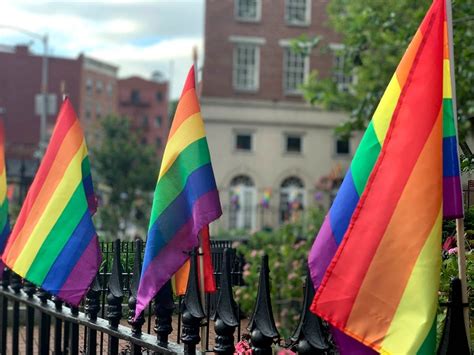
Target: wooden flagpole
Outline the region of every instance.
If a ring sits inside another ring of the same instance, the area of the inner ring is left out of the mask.
[[[199,268],[199,281],[201,301],[202,306],[206,309],[205,285],[204,264],[203,247],[202,236],[200,232],[199,234],[198,262]],[[197,47],[193,47],[192,55],[195,77],[195,81],[196,95],[198,95],[198,54]],[[206,353],[207,334],[207,329],[209,325],[206,320],[206,325],[201,326],[201,353],[204,354]]]
[[[467,280],[466,275],[465,235],[464,228],[464,218],[458,218],[456,221],[456,236],[458,251],[458,274],[462,287],[462,300],[464,304],[468,304]],[[453,109],[453,116],[457,135],[457,109],[456,94],[454,56],[453,31],[452,10],[452,5],[451,0],[446,0],[446,15],[447,19],[448,41],[450,64],[450,72]],[[467,339],[468,339],[470,345],[469,307],[463,307],[464,315],[464,319]],[[457,156],[459,156],[458,146],[457,149],[458,153]]]

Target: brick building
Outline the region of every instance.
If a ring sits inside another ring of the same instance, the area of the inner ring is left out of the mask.
[[[205,19],[205,54],[202,78],[202,95],[201,102],[214,168],[224,210],[224,214],[215,228],[230,229],[235,228],[254,229],[277,225],[308,206],[319,204],[326,205],[330,197],[318,192],[316,186],[321,179],[330,174],[342,175],[348,165],[357,142],[338,140],[334,135],[334,128],[348,118],[344,113],[324,111],[304,103],[299,87],[313,70],[317,70],[321,77],[333,77],[341,90],[345,90],[352,79],[342,73],[343,60],[337,54],[339,37],[328,28],[326,7],[329,0],[207,0]],[[319,46],[334,49],[324,52],[315,50],[308,56],[296,53],[290,47],[291,40],[303,34],[311,38],[317,36],[321,38]]]
[[[158,78],[152,80],[148,80],[135,76],[124,79],[118,81],[119,93],[119,99],[118,109],[120,114],[128,117],[131,121],[134,131],[139,132],[141,143],[155,147],[157,155],[161,157],[166,141],[169,129],[168,114],[168,83]]]
[[[20,186],[28,186],[36,170],[38,163],[33,153],[38,149],[40,134],[40,112],[42,112],[41,80],[42,66],[42,57],[31,53],[26,45],[13,47],[3,46],[0,49],[0,106],[3,111],[1,115],[5,121],[7,166],[10,182],[20,181]],[[52,131],[59,107],[61,103],[63,88],[69,96],[79,116],[85,131],[89,144],[93,144],[94,138],[93,132],[99,118],[103,115],[117,112],[117,67],[81,55],[74,59],[68,58],[48,57],[48,112],[46,130],[49,135]],[[20,191],[21,196],[26,191]]]

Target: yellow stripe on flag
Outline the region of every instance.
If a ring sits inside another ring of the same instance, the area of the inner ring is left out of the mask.
[[[84,141],[81,146],[72,159],[60,183],[57,187],[47,205],[43,213],[44,216],[48,216],[48,218],[41,218],[33,230],[23,249],[20,253],[13,267],[14,271],[24,278],[34,259],[46,238],[70,200],[77,187],[81,182],[82,178],[81,169],[81,164],[83,159],[86,154],[86,147]]]
[[[406,354],[415,354],[422,344],[429,332],[436,314],[439,283],[441,233],[442,217],[442,206],[439,211],[438,216],[427,240],[421,251],[405,289],[397,310],[383,342],[381,351],[388,354],[393,353],[393,349],[397,349],[398,352]],[[412,331],[417,328],[416,332]]]
[[[397,79],[396,75],[393,75],[387,88],[374,114],[372,122],[378,140],[382,146],[396,106],[401,92],[401,89]]]
[[[451,83],[450,63],[448,59],[444,59],[443,62],[443,98],[452,98]]]
[[[205,132],[204,127],[200,113],[196,113],[184,121],[170,139],[166,145],[162,161],[162,163],[158,180],[167,172],[179,155],[188,145],[205,136]]]

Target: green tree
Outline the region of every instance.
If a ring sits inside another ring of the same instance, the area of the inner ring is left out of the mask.
[[[91,154],[92,165],[94,169],[93,175],[96,180],[96,188],[101,198],[98,210],[98,224],[104,235],[108,238],[124,238],[126,230],[131,227],[138,228],[138,232],[142,238],[146,232],[153,190],[155,185],[159,167],[156,154],[151,147],[140,144],[137,136],[130,128],[130,122],[126,117],[109,116],[100,122],[100,140],[98,145],[92,149]]]
[[[308,81],[303,87],[305,98],[310,102],[331,110],[343,110],[351,112],[350,120],[338,128],[338,134],[347,136],[356,129],[363,129],[371,117],[389,81],[407,46],[417,29],[432,0],[331,0],[328,6],[329,22],[336,32],[341,34],[343,47],[338,54],[344,56],[344,72],[353,74],[357,78],[347,92],[339,91],[332,78],[320,78],[317,73],[312,73]],[[474,117],[474,97],[471,92],[474,85],[474,2],[470,0],[453,0],[453,8],[455,67],[457,94],[459,129],[462,141],[472,127],[470,122]],[[298,43],[300,47],[304,47],[305,41],[300,39]],[[326,51],[329,49],[320,46],[316,50]],[[309,47],[313,44],[305,42]]]

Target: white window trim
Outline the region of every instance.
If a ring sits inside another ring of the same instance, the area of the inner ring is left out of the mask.
[[[310,25],[311,23],[311,12],[312,4],[311,0],[306,0],[306,17],[305,21],[289,21],[287,15],[286,10],[287,12],[287,2],[290,0],[285,0],[285,7],[284,11],[285,23],[289,26],[306,27]]]
[[[233,145],[232,147],[234,152],[245,153],[252,153],[254,152],[256,147],[255,146],[256,143],[255,138],[255,132],[254,130],[240,129],[235,129],[232,131],[233,135]],[[237,135],[249,135],[251,138],[251,144],[250,150],[240,149],[237,148]]]
[[[231,43],[240,44],[248,44],[261,45],[265,45],[267,40],[263,37],[249,36],[244,36],[232,35],[228,37],[228,38]]]
[[[293,155],[303,155],[304,149],[304,137],[305,133],[303,132],[284,132],[283,135],[283,143],[282,149],[284,154]],[[300,139],[300,151],[298,152],[292,152],[287,150],[287,139],[291,137],[299,137]]]
[[[285,61],[286,51],[290,46],[291,40],[287,39],[282,39],[280,40],[279,41],[279,45],[284,49],[283,52],[283,58],[282,79],[282,83],[283,93],[288,96],[301,95],[302,95],[302,93],[299,89],[293,90],[287,90],[285,87],[285,81],[284,77],[285,69]],[[304,75],[303,82],[306,82],[308,80],[310,68],[310,57],[309,55],[304,57]]]
[[[329,44],[329,48],[333,53],[334,59],[335,57],[335,52],[343,50],[345,47],[345,45],[341,43],[331,43]],[[353,82],[349,83],[349,90],[352,85],[356,84],[357,80],[357,77],[353,71],[352,76],[352,81]],[[344,89],[344,85],[340,83],[336,83],[338,87],[339,90],[343,90]]]
[[[230,40],[235,44],[233,50],[233,55],[232,78],[232,85],[234,90],[241,92],[245,92],[254,93],[258,92],[260,84],[260,45],[263,44],[259,41],[257,44],[255,41],[256,37],[237,37],[231,36]],[[255,61],[255,65],[256,69],[254,74],[255,86],[256,87],[250,88],[237,87],[236,83],[235,70],[237,59],[237,48],[239,44],[246,45],[250,44],[255,46],[255,57],[256,55]],[[237,39],[242,39],[240,38],[244,38],[244,40],[240,41]]]
[[[338,137],[334,137],[333,146],[333,157],[342,158],[350,158],[352,155],[352,143],[351,138],[348,138],[348,153],[338,153],[337,150],[337,143],[339,139]]]
[[[242,22],[249,22],[254,23],[259,22],[261,21],[262,9],[262,5],[261,0],[256,0],[257,4],[255,5],[257,6],[256,13],[256,18],[250,18],[240,17],[238,14],[238,0],[234,0],[234,17],[237,21]]]

